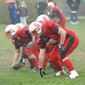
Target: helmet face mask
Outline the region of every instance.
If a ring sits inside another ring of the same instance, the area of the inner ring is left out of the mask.
[[[42,31],[41,27],[42,25],[42,24],[36,21],[34,22],[32,22],[29,27],[29,32],[34,36],[40,37],[39,36],[41,35]]]
[[[16,35],[17,27],[16,29],[15,25],[8,25],[5,30],[5,34],[7,39],[14,37],[15,33]]]
[[[31,32],[32,36],[40,37],[42,31],[41,28],[36,28],[35,30]]]
[[[10,32],[6,32],[5,35],[8,40],[11,36],[11,32],[9,31]]]

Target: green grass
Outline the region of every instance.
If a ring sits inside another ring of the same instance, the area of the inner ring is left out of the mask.
[[[79,74],[80,78],[79,76],[79,79],[65,80],[64,78],[69,75],[67,75],[59,77],[50,76],[55,73],[50,72],[52,71],[52,69],[48,70],[45,70],[45,71],[47,75],[42,78],[39,76],[39,72],[38,71],[36,72],[31,72],[27,70],[23,70],[29,66],[27,62],[26,64],[27,65],[19,70],[13,70],[11,67],[11,66],[13,59],[14,52],[15,52],[13,44],[12,45],[11,40],[7,40],[4,34],[4,30],[6,26],[7,25],[0,25],[0,85],[85,85],[85,22],[84,20],[80,20],[80,23],[77,25],[73,25],[69,24],[68,20],[67,19],[66,28],[73,30],[78,36],[80,41],[79,45],[75,51],[70,55],[69,56],[69,57],[71,60],[75,68]]]

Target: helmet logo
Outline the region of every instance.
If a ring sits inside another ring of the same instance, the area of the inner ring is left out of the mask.
[[[17,27],[18,29],[22,29],[21,28],[18,24]]]
[[[43,19],[45,20],[46,18],[44,15]]]
[[[34,23],[34,26],[36,26],[35,30],[36,29],[40,26],[38,25],[40,24]]]

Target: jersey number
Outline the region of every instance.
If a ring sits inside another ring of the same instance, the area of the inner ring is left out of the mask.
[[[47,42],[48,45],[52,45],[56,44],[57,40],[50,39],[49,42]]]

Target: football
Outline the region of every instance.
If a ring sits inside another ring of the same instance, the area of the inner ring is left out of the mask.
[[[11,67],[15,70],[17,70],[21,68],[22,66],[22,64],[20,63],[16,63]]]

